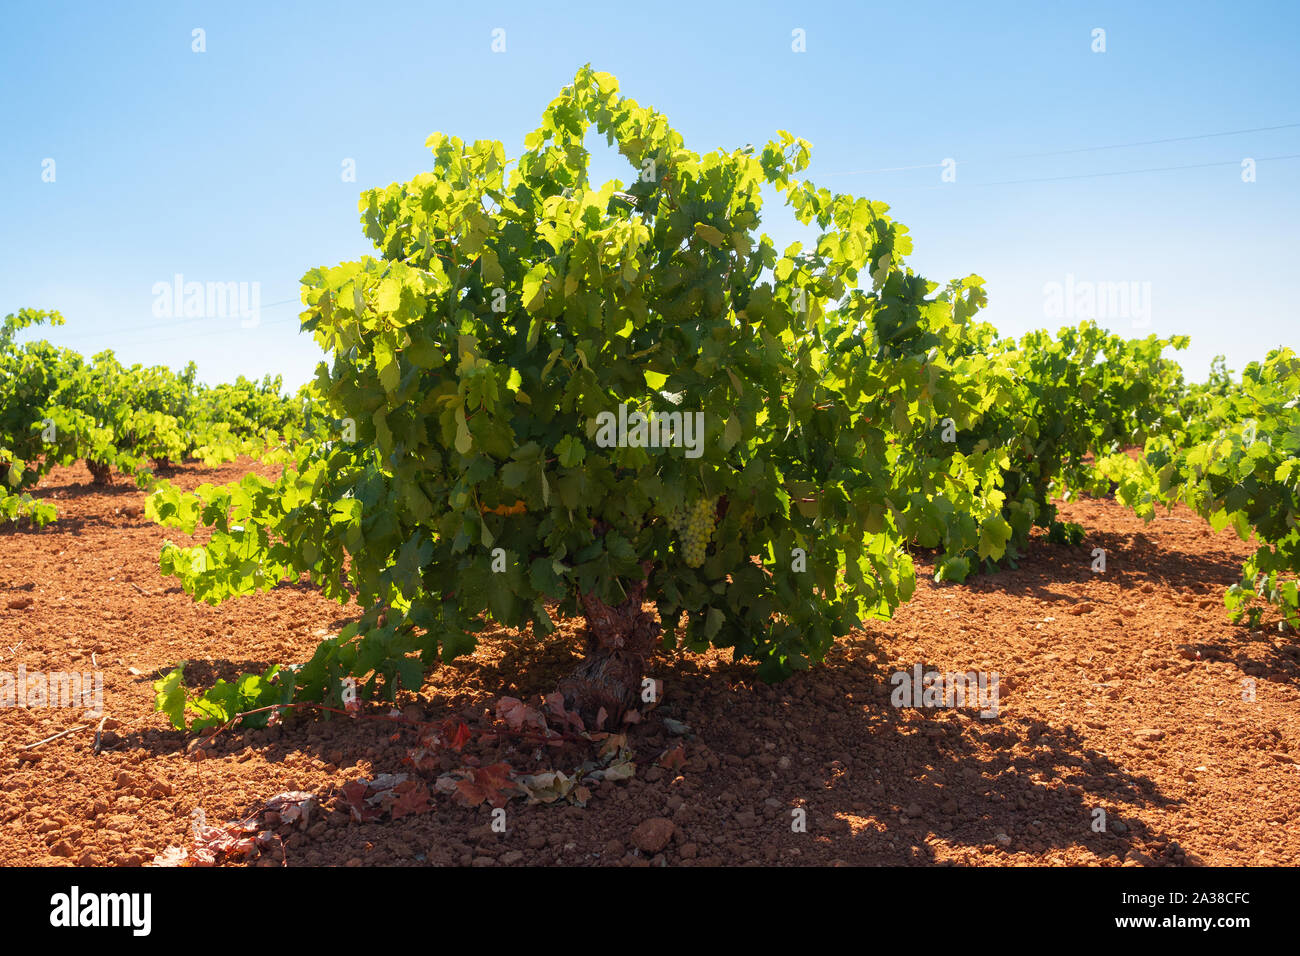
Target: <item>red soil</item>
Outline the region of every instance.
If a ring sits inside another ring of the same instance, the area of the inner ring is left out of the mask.
[[[492,833],[488,808],[469,809],[437,796],[433,811],[378,823],[355,824],[331,795],[349,780],[411,770],[401,761],[412,741],[383,721],[298,719],[260,732],[228,732],[199,746],[152,713],[152,680],[184,658],[191,686],[308,658],[318,641],[358,615],[301,584],[213,608],[197,604],[157,571],[160,544],[175,534],[142,518],[142,493],[126,483],[95,490],[82,466],[54,471],[37,492],[59,505],[60,519],[50,528],[0,530],[0,671],[103,671],[107,721],[100,754],[92,752],[97,720],[70,708],[0,709],[0,865],[138,865],[189,839],[192,811],[202,808],[210,825],[242,817],[281,791],[320,793],[325,811],[258,862],[271,865],[472,864],[961,864],[1010,865],[1293,864],[1300,845],[1300,645],[1290,635],[1229,625],[1220,598],[1250,547],[1180,509],[1147,525],[1110,500],[1064,503],[1061,516],[1089,530],[1079,549],[1035,541],[1017,570],[973,578],[964,586],[923,583],[891,622],[873,623],[837,645],[826,665],[770,688],[723,652],[659,657],[652,670],[665,684],[663,703],[630,733],[639,769],[631,781],[599,784],[586,807],[508,804],[506,833]],[[579,649],[577,622],[545,644],[490,634],[473,656],[436,671],[419,694],[398,701],[408,714],[481,716],[505,693],[534,702],[571,668]],[[998,671],[1000,716],[984,720],[972,710],[895,709],[888,675],[919,663],[945,671]],[[690,724],[684,768],[667,772],[654,759],[673,743],[664,716]],[[215,470],[183,465],[172,480],[186,487],[238,479],[247,463]],[[636,849],[656,826],[668,844],[658,851]],[[793,808],[807,810],[807,833],[791,832]],[[90,726],[29,750],[20,748],[84,723]],[[1094,547],[1106,549],[1106,572],[1090,571]],[[1097,807],[1107,811],[1106,833],[1091,829]],[[1254,681],[1255,701],[1242,700],[1247,678]]]

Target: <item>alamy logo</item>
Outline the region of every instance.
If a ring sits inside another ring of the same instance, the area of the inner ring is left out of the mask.
[[[103,673],[99,671],[78,673],[27,671],[25,665],[19,664],[16,672],[0,671],[0,709],[15,707],[30,708],[80,707],[95,714],[103,713]]]
[[[81,893],[78,886],[73,885],[68,893],[56,893],[51,898],[50,925],[61,928],[92,927],[131,927],[134,936],[148,936],[151,931],[151,893]]]
[[[999,673],[995,672],[942,673],[934,670],[927,671],[918,663],[911,672],[898,670],[891,675],[890,682],[894,686],[890,702],[897,708],[907,707],[940,708],[979,707],[981,718],[997,717],[999,697]]]
[[[609,411],[599,413],[595,420],[596,431],[595,441],[598,446],[604,448],[618,447],[685,448],[687,459],[701,457],[705,424],[703,412],[661,412],[652,410],[648,416],[637,410],[629,411],[627,403],[620,403],[617,414]]]
[[[185,281],[183,274],[176,273],[171,283],[160,281],[152,286],[153,301],[152,314],[159,318],[239,318],[241,327],[252,328],[260,324],[260,282],[211,282]]]
[[[1053,319],[1084,320],[1091,319],[1101,322],[1108,320],[1128,319],[1136,329],[1150,326],[1152,302],[1151,283],[1134,281],[1106,281],[1076,280],[1073,274],[1067,274],[1064,282],[1047,282],[1043,288],[1045,317]]]

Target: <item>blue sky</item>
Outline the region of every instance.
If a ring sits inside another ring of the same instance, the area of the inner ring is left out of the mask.
[[[822,185],[888,202],[915,239],[912,267],[935,281],[979,272],[989,282],[988,318],[1008,334],[1071,323],[1050,313],[1048,283],[1134,283],[1131,309],[1102,323],[1123,334],[1190,334],[1193,345],[1181,358],[1191,378],[1202,378],[1214,353],[1225,353],[1234,370],[1280,343],[1298,347],[1294,280],[1300,244],[1300,159],[1264,159],[1300,154],[1300,3],[909,3],[409,4],[301,3],[32,4],[8,8],[0,45],[0,314],[25,306],[60,309],[69,323],[47,337],[89,354],[111,346],[124,361],[182,366],[193,358],[206,382],[281,372],[290,387],[309,379],[322,353],[296,326],[298,279],[307,269],[367,254],[355,207],[360,190],[409,178],[430,165],[423,143],[431,131],[502,140],[514,156],[550,99],[584,62],[619,76],[624,94],[662,109],[696,151],[764,142],[782,127],[814,143],[811,177]],[[245,329],[237,318],[169,319],[154,315],[154,287],[180,273],[187,281],[260,283],[261,323]],[[764,228],[782,245],[803,235],[774,209]],[[623,173],[615,161],[601,157],[596,178]],[[1243,183],[1240,163],[1257,158],[1256,182]],[[505,29],[505,53],[491,52],[493,29]],[[941,181],[943,160],[956,160],[956,182]],[[206,53],[192,52],[193,29],[205,30]],[[796,28],[806,35],[806,53],[791,50]],[[346,159],[355,160],[356,183],[340,176]],[[1096,28],[1105,29],[1105,52],[1092,51]],[[55,160],[53,183],[41,180],[45,159]]]

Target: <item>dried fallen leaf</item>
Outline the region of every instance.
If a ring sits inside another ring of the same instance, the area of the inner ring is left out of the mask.
[[[301,824],[305,827],[310,821],[310,817],[316,806],[317,800],[314,794],[303,791],[290,791],[279,794],[267,801],[263,808],[264,812],[278,814],[280,822],[289,825]]]
[[[518,732],[529,726],[544,731],[547,727],[545,717],[537,710],[512,697],[502,697],[497,706],[497,715],[498,719],[504,720],[511,730]]]
[[[396,798],[389,807],[391,818],[395,820],[404,816],[424,813],[431,809],[430,798],[428,788],[422,781],[410,780],[396,788],[394,792],[398,794]]]
[[[171,846],[154,857],[152,865],[156,867],[176,867],[189,865],[189,853],[185,848]]]
[[[517,777],[514,782],[527,792],[530,804],[537,803],[551,803],[568,796],[575,786],[575,780],[558,771],[547,771],[541,773]]]
[[[559,692],[554,692],[545,698],[547,709],[558,722],[561,731],[572,731],[576,733],[583,733],[586,728],[580,715],[575,711],[568,710],[565,704],[563,696]]]
[[[379,811],[368,805],[365,800],[368,790],[366,781],[360,780],[347,783],[341,789],[342,800],[351,813],[353,819],[357,822],[365,822],[375,819],[380,815]]]
[[[686,764],[686,758],[683,746],[679,744],[674,747],[665,750],[658,759],[659,766],[671,770],[679,770]]]
[[[442,744],[454,751],[460,751],[463,747],[472,737],[472,733],[466,724],[458,718],[452,717],[444,721],[439,737]]]
[[[469,778],[458,780],[457,785],[459,798],[468,806],[477,806],[486,801],[499,808],[517,793],[517,788],[510,782],[510,766],[506,763],[502,762],[487,767],[471,768]]]
[[[611,758],[615,756],[627,746],[627,734],[611,734],[606,737],[598,750],[598,757],[603,758]]]
[[[605,780],[614,782],[629,779],[635,775],[636,764],[629,759],[624,758],[615,761],[603,770],[594,771],[590,776],[594,779]]]

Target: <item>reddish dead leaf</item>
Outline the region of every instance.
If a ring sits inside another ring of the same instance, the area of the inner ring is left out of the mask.
[[[189,865],[194,866],[201,867],[216,866],[216,857],[214,853],[205,847],[197,847],[189,854]]]
[[[195,809],[191,832],[191,846],[188,850],[172,847],[155,857],[154,866],[213,866],[220,862],[256,859],[265,850],[275,846],[283,847],[285,843],[274,827],[305,828],[317,804],[317,795],[302,791],[290,791],[273,796],[246,817],[217,826],[208,825],[202,809]],[[357,816],[367,810],[364,799],[368,791],[366,781],[356,781],[344,787],[343,800]]]
[[[258,853],[255,841],[251,836],[223,845],[219,848],[227,858],[238,859],[254,856]]]
[[[258,855],[255,837],[248,835],[256,832],[257,826],[255,818],[250,817],[243,820],[231,822],[221,827],[200,826],[197,830],[195,844],[196,854],[201,851],[212,857],[214,861],[218,859],[240,859]]]
[[[426,812],[431,808],[428,788],[423,782],[416,780],[409,780],[395,788],[398,795],[389,808],[392,819],[396,820],[404,816],[418,814]]]
[[[349,809],[354,820],[358,822],[365,822],[375,819],[380,815],[379,811],[368,805],[365,801],[368,791],[367,782],[358,780],[349,782],[342,787],[341,792],[342,799]]]
[[[529,726],[542,730],[546,730],[546,722],[544,716],[537,710],[512,697],[502,697],[498,703],[496,715],[498,719],[504,720],[511,730],[518,732]]]
[[[290,791],[278,795],[268,800],[262,809],[262,813],[278,813],[280,823],[292,826],[301,822],[304,827],[308,824],[316,805],[316,795],[302,791]]]
[[[409,749],[405,758],[406,762],[421,770],[431,770],[440,768],[439,754],[444,749],[459,752],[472,739],[473,735],[469,727],[457,717],[450,717],[444,720],[436,732],[421,734],[418,746]]]
[[[686,764],[686,758],[683,746],[679,744],[674,747],[665,750],[658,759],[659,766],[671,770],[679,770]]]
[[[513,796],[517,794],[517,788],[509,781],[511,769],[507,763],[502,762],[486,767],[474,768],[470,769],[470,777],[456,782],[459,798],[468,806],[477,806],[486,801],[497,807],[502,807]]]
[[[437,748],[422,746],[409,749],[404,760],[418,770],[429,770],[437,768],[438,764],[437,755]]]
[[[554,692],[545,698],[546,705],[551,714],[558,722],[561,731],[570,730],[577,733],[581,733],[586,729],[581,717],[577,712],[568,710],[565,704],[563,696],[559,692]]]
[[[449,717],[444,722],[439,736],[443,745],[454,751],[459,752],[472,737],[472,733],[466,724],[457,717]]]
[[[152,863],[154,867],[179,867],[192,865],[189,859],[189,854],[186,849],[170,845],[166,850],[156,855]]]

